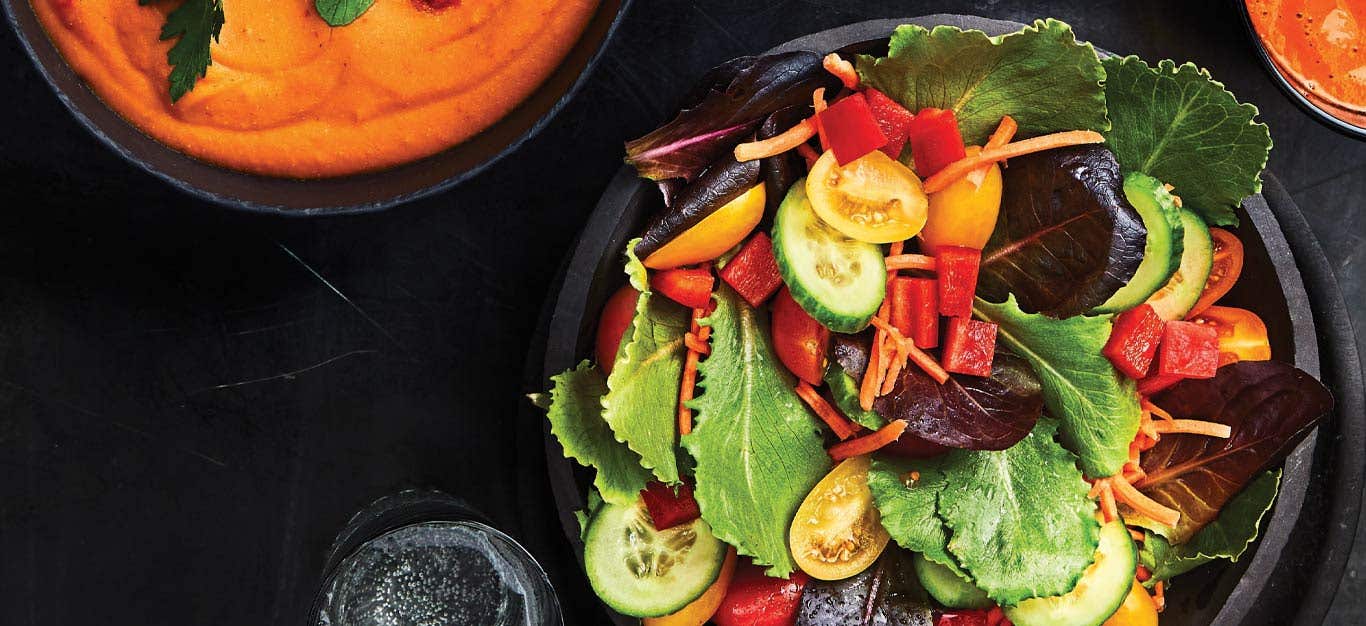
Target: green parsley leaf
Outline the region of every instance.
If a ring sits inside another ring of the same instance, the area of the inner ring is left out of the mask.
[[[940,25],[931,30],[915,25],[898,26],[891,37],[889,55],[883,59],[860,54],[856,65],[862,81],[890,96],[913,112],[928,107],[954,110],[966,144],[983,144],[1005,115],[1011,115],[1019,125],[1019,136],[1025,137],[1057,131],[1085,129],[1101,131],[1109,128],[1103,84],[1105,73],[1091,44],[1077,42],[1069,25],[1050,19],[1038,21],[1016,33],[991,38],[979,31]]]
[[[375,0],[315,0],[315,8],[324,21],[333,27],[339,27],[351,24],[369,9],[373,4]]]
[[[602,400],[604,418],[618,438],[641,456],[641,461],[662,483],[671,484],[679,482],[676,442],[678,396],[686,354],[684,338],[690,327],[690,311],[666,298],[657,296],[650,291],[647,272],[633,252],[637,239],[628,244],[626,270],[632,285],[640,292],[628,339],[620,349],[607,382],[609,390]]]
[[[617,440],[602,416],[601,399],[607,391],[607,385],[598,369],[585,361],[577,367],[553,377],[547,414],[552,432],[563,447],[565,456],[596,469],[595,485],[603,499],[614,504],[633,504],[651,476],[641,465],[639,455]]]
[[[955,567],[999,604],[1014,604],[1029,598],[1069,593],[1093,559],[1098,540],[1099,525],[1094,518],[1094,504],[1087,496],[1089,487],[1076,467],[1076,458],[1053,439],[1059,422],[1047,418],[1040,421],[1026,438],[1005,451],[955,450],[937,459],[896,464],[879,461],[870,470],[869,483],[885,527],[900,546],[923,552],[930,560]],[[910,488],[900,481],[910,469],[921,473]]]
[[[1027,314],[1020,309],[1014,297],[1010,295],[1005,303],[995,304],[978,298],[974,307],[978,317],[999,324],[998,339],[1002,344],[1029,361],[1043,383],[1044,401],[1049,414],[1062,420],[1062,442],[1079,457],[1083,473],[1094,478],[1111,476],[1120,471],[1128,458],[1128,447],[1137,432],[1141,414],[1134,382],[1120,375],[1101,352],[1111,332],[1110,318],[1078,316],[1060,320],[1040,314]]]
[[[1140,562],[1152,573],[1152,578],[1144,584],[1150,587],[1158,581],[1167,580],[1209,562],[1222,558],[1236,562],[1257,537],[1260,523],[1277,496],[1281,471],[1278,469],[1264,473],[1226,504],[1215,520],[1203,528],[1185,544],[1173,545],[1166,539],[1150,531],[1145,532],[1145,539],[1139,553]]]
[[[1124,170],[1143,172],[1174,186],[1174,193],[1212,225],[1237,225],[1234,211],[1244,198],[1261,190],[1260,174],[1266,164],[1272,143],[1267,125],[1253,121],[1259,110],[1251,104],[1240,104],[1223,84],[1212,79],[1208,72],[1188,62],[1178,67],[1172,60],[1162,60],[1154,69],[1136,56],[1108,58],[1103,62],[1107,75],[1105,88],[1112,125],[1106,136],[1107,144]]]
[[[160,40],[179,39],[168,52],[168,62],[172,67],[169,77],[169,92],[173,103],[193,89],[198,79],[206,76],[208,67],[212,64],[210,45],[212,41],[217,41],[222,27],[225,22],[222,0],[186,0],[181,5],[168,14],[160,34]],[[150,4],[153,0],[139,0],[142,5]]]
[[[796,567],[788,548],[787,534],[795,513],[813,486],[829,471],[831,462],[824,450],[818,424],[794,391],[795,380],[778,364],[770,342],[767,316],[744,303],[733,290],[722,284],[716,292],[716,311],[702,322],[713,328],[711,354],[699,365],[699,396],[688,404],[697,411],[694,431],[683,438],[683,444],[696,460],[696,489],[694,494],[712,533],[761,565],[768,565],[767,575],[787,578]]]

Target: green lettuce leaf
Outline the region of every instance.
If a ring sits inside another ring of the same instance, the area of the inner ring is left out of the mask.
[[[690,327],[690,310],[650,292],[647,271],[633,252],[637,239],[628,243],[626,270],[632,285],[641,293],[629,331],[630,339],[623,343],[607,382],[608,391],[602,400],[603,416],[618,439],[626,444],[641,457],[641,463],[665,484],[679,483],[679,474],[676,447],[676,422],[678,395],[686,354],[684,338]]]
[[[585,361],[577,367],[553,377],[547,414],[553,432],[563,448],[565,456],[597,470],[594,484],[603,499],[614,504],[633,504],[651,476],[641,465],[639,455],[617,440],[602,416],[601,400],[607,389],[603,376],[596,367]]]
[[[881,517],[881,522],[893,540],[905,549],[922,553],[927,559],[961,571],[957,562],[948,552],[948,530],[943,520],[935,513],[939,494],[947,486],[947,480],[940,468],[940,458],[910,461],[875,458],[871,464],[868,480],[869,487]],[[914,480],[909,480],[908,475],[913,471],[920,473]]]
[[[1147,531],[1139,555],[1140,561],[1153,575],[1145,584],[1150,587],[1158,581],[1167,580],[1209,562],[1222,558],[1236,562],[1257,537],[1260,523],[1277,496],[1281,471],[1277,469],[1263,474],[1252,482],[1223,508],[1215,521],[1205,526],[1186,544],[1173,545],[1160,535]]]
[[[1237,225],[1234,211],[1244,198],[1261,190],[1260,174],[1266,164],[1272,143],[1267,125],[1252,121],[1259,111],[1253,104],[1239,103],[1223,84],[1212,79],[1207,71],[1188,63],[1178,66],[1171,60],[1162,60],[1154,69],[1136,56],[1107,58],[1103,63],[1107,75],[1105,89],[1112,126],[1105,139],[1124,170],[1143,172],[1174,186],[1173,192],[1181,197],[1184,205],[1199,213],[1207,222],[1218,225]]]
[[[794,514],[812,487],[829,471],[831,462],[823,447],[819,425],[794,391],[795,380],[777,362],[770,343],[766,315],[746,305],[731,288],[721,285],[716,293],[716,311],[702,322],[713,328],[711,354],[699,365],[699,395],[688,405],[697,411],[694,431],[683,438],[683,444],[695,460],[696,498],[704,518],[716,536],[768,568],[768,575],[786,578],[796,567],[788,548],[787,533]]]
[[[832,363],[827,369],[824,379],[829,389],[836,408],[852,421],[870,430],[877,430],[887,423],[877,412],[863,410],[858,399],[859,388],[858,382],[837,363]]]
[[[1087,485],[1076,466],[1076,457],[1053,440],[1059,424],[1054,420],[1041,420],[1024,440],[1004,451],[955,450],[938,459],[898,464],[879,462],[870,471],[869,483],[885,527],[900,546],[925,553],[928,559],[958,568],[999,604],[1015,604],[1027,598],[1067,594],[1093,560],[1099,531]],[[901,481],[908,469],[920,472],[919,479],[910,488]]]
[[[597,488],[590,488],[587,494],[586,501],[584,509],[574,511],[574,515],[579,527],[579,532],[581,541],[585,537],[588,525],[596,511],[605,501]]]
[[[879,59],[861,54],[856,63],[862,82],[887,94],[914,112],[926,107],[955,110],[964,140],[970,144],[983,144],[1005,115],[1011,115],[1019,125],[1019,136],[1025,137],[1057,131],[1085,129],[1101,131],[1110,128],[1102,83],[1106,75],[1091,44],[1077,42],[1070,26],[1053,19],[1038,21],[1019,32],[991,38],[980,31],[937,25],[932,31],[916,25],[902,25],[891,36],[889,55]]]
[[[1107,477],[1119,472],[1128,458],[1128,447],[1139,427],[1140,413],[1135,383],[1119,374],[1102,352],[1111,330],[1109,318],[1078,316],[1060,320],[1043,315],[1023,313],[1012,294],[1004,303],[996,304],[978,298],[974,307],[978,317],[999,324],[998,341],[1029,361],[1042,381],[1045,405],[1049,414],[1062,420],[1061,433],[1063,444],[1079,457],[1083,472],[1090,477]]]

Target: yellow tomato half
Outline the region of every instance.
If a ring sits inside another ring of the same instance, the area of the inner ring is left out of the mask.
[[[840,580],[862,572],[876,560],[888,543],[889,535],[880,523],[879,512],[873,504],[867,480],[870,463],[868,456],[858,456],[843,461],[815,486],[802,503],[793,521],[789,537],[790,548],[798,566],[813,578],[824,580]]]
[[[975,184],[972,176],[960,178],[944,189],[930,195],[928,219],[920,234],[923,250],[932,256],[940,246],[961,246],[979,250],[984,248],[996,225],[1002,198],[1002,175],[999,165],[993,163],[979,185]],[[980,153],[981,147],[971,146],[966,149],[969,156]]]
[[[764,214],[766,199],[764,183],[760,183],[720,208],[661,247],[641,262],[650,269],[669,269],[715,259],[741,242],[758,225]]]
[[[1104,622],[1103,626],[1158,626],[1158,615],[1155,604],[1152,598],[1141,584],[1135,580],[1128,595],[1118,610],[1108,619]]]
[[[832,151],[826,151],[813,165],[806,182],[806,190],[814,212],[829,225],[850,238],[869,243],[888,243],[905,240],[917,234],[925,226],[928,202],[920,180],[910,169],[880,151],[876,150],[840,167]]]
[[[728,551],[717,579],[702,595],[677,612],[661,617],[643,619],[643,626],[703,626],[717,611],[729,587],[735,569],[737,557],[735,550],[732,546]]]

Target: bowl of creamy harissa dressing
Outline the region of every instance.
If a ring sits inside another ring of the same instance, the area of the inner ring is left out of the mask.
[[[295,213],[352,212],[382,208],[454,185],[508,152],[544,125],[570,95],[609,35],[625,3],[584,0],[176,0],[143,4],[129,0],[5,0],[17,31],[61,98],[91,131],[136,164],[197,195],[242,208]]]

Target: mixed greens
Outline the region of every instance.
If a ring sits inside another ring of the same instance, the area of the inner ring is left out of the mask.
[[[881,624],[1156,625],[1167,580],[1207,562],[1241,557],[1277,494],[1280,462],[1333,406],[1331,394],[1312,377],[1272,357],[1265,324],[1250,311],[1216,304],[1238,280],[1243,257],[1234,210],[1258,183],[1271,144],[1266,127],[1204,71],[1163,60],[1155,68],[1134,57],[1101,59],[1062,22],[1044,20],[1001,38],[950,27],[900,26],[883,58],[802,52],[735,59],[707,73],[675,119],[627,145],[627,161],[663,191],[659,213],[623,253],[627,285],[609,300],[597,328],[596,359],[553,378],[546,412],[566,455],[597,472],[584,520],[586,572],[603,602],[652,626]]]

